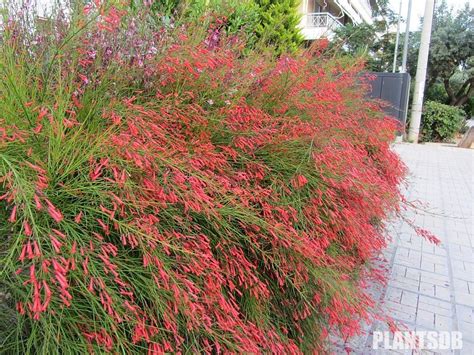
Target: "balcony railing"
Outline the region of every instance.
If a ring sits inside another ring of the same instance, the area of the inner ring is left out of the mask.
[[[320,28],[326,28],[334,30],[344,25],[331,14],[327,12],[321,12],[319,13],[310,13],[306,14],[307,20],[307,27]]]

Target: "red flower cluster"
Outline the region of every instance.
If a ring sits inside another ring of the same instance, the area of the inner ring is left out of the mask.
[[[1,197],[9,211],[9,225],[15,236],[9,251],[18,266],[12,278],[20,290],[14,294],[19,314],[31,318],[30,328],[45,320],[61,347],[61,337],[74,337],[75,349],[157,354],[165,352],[194,352],[295,353],[324,349],[328,334],[337,332],[345,337],[358,333],[360,321],[369,319],[372,303],[358,278],[367,260],[384,247],[383,221],[398,209],[400,199],[398,186],[405,170],[389,146],[397,125],[364,99],[364,86],[356,77],[362,66],[359,62],[346,69],[340,62],[306,54],[296,58],[247,58],[230,48],[173,44],[165,54],[156,55],[147,65],[148,86],[127,97],[116,97],[98,113],[86,94],[95,87],[94,76],[81,74],[74,81],[81,89],[71,97],[66,117],[52,113],[50,121],[42,120],[49,112],[42,108],[35,124],[25,130],[1,123],[2,150],[16,145],[27,152],[30,140],[39,139],[54,143],[37,146],[21,166],[31,179],[27,189],[18,185],[18,172],[8,171],[0,177],[7,192]],[[60,161],[54,161],[54,155],[43,153],[59,142],[71,142]],[[118,27],[120,14],[112,9],[102,24],[112,31]],[[91,71],[90,48],[80,48],[81,71]]]

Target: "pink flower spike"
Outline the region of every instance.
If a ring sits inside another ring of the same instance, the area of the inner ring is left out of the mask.
[[[75,254],[77,250],[77,243],[78,242],[74,241],[70,251],[71,254]]]
[[[49,267],[51,263],[49,260],[45,259],[45,261],[44,259],[41,266],[43,273],[48,274],[49,272]]]
[[[48,111],[45,107],[41,108],[39,113],[38,116],[37,120],[40,121],[47,115]]]
[[[35,194],[34,196],[35,206],[37,210],[41,210],[42,209],[42,205],[40,200],[38,196]]]
[[[16,307],[18,312],[22,315],[26,314],[25,313],[25,310],[22,302],[17,302]]]
[[[83,74],[79,74],[79,77],[83,83],[87,85],[89,82],[88,78],[84,75]]]
[[[12,210],[11,214],[8,220],[10,223],[14,223],[16,221],[17,207],[16,205],[15,205]]]
[[[42,281],[44,292],[45,290],[45,299],[43,304],[41,307],[41,311],[45,311],[47,308],[50,302],[52,293],[48,285],[45,280]]]
[[[46,202],[48,206],[48,212],[53,220],[54,220],[58,223],[62,221],[63,217],[62,213],[48,200],[46,200]]]
[[[34,133],[39,134],[41,131],[43,127],[43,126],[40,122],[33,130]]]
[[[22,250],[20,255],[18,259],[21,262],[23,262],[26,256],[26,252],[27,246],[26,244],[23,244]]]
[[[60,231],[56,229],[53,228],[52,231],[59,237],[63,239],[66,239],[66,235]]]
[[[89,259],[87,256],[82,263],[83,271],[84,269],[84,274],[87,275],[89,274],[88,269],[88,265]]]
[[[76,215],[74,219],[77,224],[78,222],[78,225],[81,221],[83,214],[82,210],[81,212],[80,210],[79,214]]]
[[[32,264],[30,267],[30,282],[35,283],[36,281],[35,264]]]
[[[42,255],[40,250],[39,247],[39,246],[36,240],[32,242],[33,246],[33,253],[35,257],[40,257]]]
[[[31,236],[32,234],[32,230],[28,222],[28,221],[25,220],[23,223],[24,232],[26,236]]]
[[[83,13],[84,15],[88,15],[92,9],[92,4],[86,4],[83,9]]]
[[[62,245],[63,244],[54,237],[55,236],[50,235],[50,237],[51,243],[56,253],[60,253],[60,249]]]

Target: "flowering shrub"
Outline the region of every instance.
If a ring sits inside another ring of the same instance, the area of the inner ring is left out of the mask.
[[[187,29],[144,31],[137,19],[146,17],[126,9],[91,4],[63,24],[66,34],[58,30],[58,21],[51,20],[48,33],[23,29],[20,21],[7,21],[2,33],[0,93],[0,173],[2,293],[2,348],[11,353],[78,353],[249,352],[298,353],[325,349],[329,333],[348,337],[358,333],[360,321],[370,320],[373,303],[362,286],[369,271],[367,260],[385,246],[382,222],[399,208],[398,184],[405,169],[389,147],[396,125],[364,99],[364,87],[356,78],[363,64],[327,58],[310,52],[276,60],[258,54],[241,56],[239,42],[227,43],[223,37],[218,47],[188,37]]]

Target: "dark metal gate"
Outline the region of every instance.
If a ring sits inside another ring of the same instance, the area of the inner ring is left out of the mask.
[[[375,76],[375,80],[370,80],[371,90],[369,96],[375,99],[380,99],[386,102],[388,105],[383,108],[386,114],[395,118],[400,122],[402,134],[404,133],[406,124],[410,86],[410,75],[407,73],[385,73],[375,72],[373,73],[369,73],[369,75]]]

